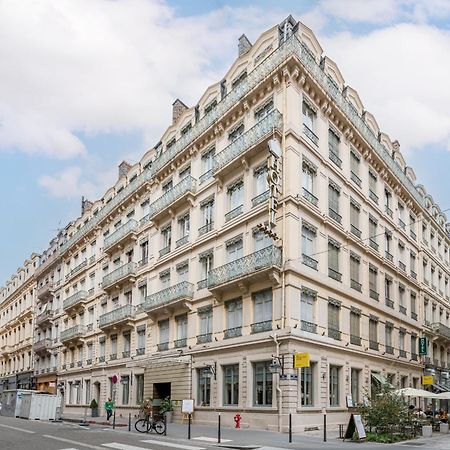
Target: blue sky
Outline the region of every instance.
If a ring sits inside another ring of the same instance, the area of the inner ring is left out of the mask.
[[[251,40],[290,14],[307,25],[316,33],[326,54],[336,61],[347,83],[358,91],[366,108],[375,115],[382,130],[399,141],[407,162],[415,170],[418,180],[444,209],[449,207],[450,131],[450,91],[447,86],[450,69],[450,2],[443,0],[324,0],[317,1],[181,0],[46,0],[2,3],[0,7],[0,60],[9,62],[0,68],[0,149],[3,219],[0,223],[0,286],[33,251],[41,252],[58,229],[79,214],[81,196],[98,199],[117,176],[117,165],[122,160],[137,161],[146,150],[156,143],[170,120],[171,104],[178,96],[188,105],[194,105],[208,85],[218,80],[236,56],[238,38],[244,31]]]

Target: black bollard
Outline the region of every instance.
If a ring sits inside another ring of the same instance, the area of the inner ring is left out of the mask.
[[[218,439],[217,437],[218,443],[221,443],[221,415],[219,412],[218,417]]]
[[[115,417],[116,415],[114,410],[113,415],[113,429],[115,429]]]
[[[188,417],[188,438],[190,441],[191,437],[191,415],[189,412]]]
[[[168,415],[164,414],[164,431],[163,435],[166,436],[167,436],[167,416]]]
[[[131,413],[129,413],[128,427],[128,431],[131,431]]]
[[[323,438],[323,442],[326,442],[327,440],[327,436],[326,431],[327,423],[326,414],[324,414],[323,419],[324,419],[324,423]]]
[[[293,414],[289,413],[289,443],[292,443],[292,415]]]

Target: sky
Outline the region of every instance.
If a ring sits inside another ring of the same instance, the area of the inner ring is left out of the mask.
[[[171,105],[177,97],[189,106],[194,105],[209,85],[218,81],[237,57],[237,40],[244,32],[252,42],[265,30],[280,22],[290,14],[313,30],[327,55],[337,63],[347,84],[357,90],[366,109],[374,114],[382,131],[399,142],[408,165],[412,166],[419,181],[444,210],[450,207],[450,90],[448,86],[450,64],[450,0],[260,0],[21,0],[0,0],[0,162],[3,169],[0,179],[2,219],[0,223],[0,286],[34,252],[42,252],[58,230],[80,214],[81,196],[96,200],[115,182],[121,160],[137,162],[146,150],[155,145],[171,121]]]

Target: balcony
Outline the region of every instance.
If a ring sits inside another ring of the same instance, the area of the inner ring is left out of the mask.
[[[398,224],[400,228],[404,231],[406,231],[406,225],[404,221],[402,219],[398,218]]]
[[[281,249],[272,245],[219,267],[212,269],[208,275],[208,289],[213,292],[231,288],[229,284],[242,283],[249,283],[258,279],[269,278],[281,267]]]
[[[342,166],[342,161],[336,153],[335,151],[330,148],[329,153],[329,158],[337,167],[341,168]]]
[[[369,190],[369,197],[374,203],[378,205],[378,203],[379,199],[377,194],[371,190]]]
[[[12,352],[13,348],[13,346],[6,344],[1,346],[1,353],[4,357],[5,356]]]
[[[399,352],[399,357],[406,358],[407,356],[407,354],[405,350],[400,349]]]
[[[394,301],[390,300],[392,299],[386,298],[385,301],[386,306],[390,308],[394,308]]]
[[[358,175],[352,171],[351,171],[350,175],[350,179],[358,186],[360,187],[362,186],[362,182]]]
[[[157,344],[157,350],[160,351],[165,351],[169,349],[169,343],[167,342],[163,342],[165,343],[161,343]]]
[[[224,338],[227,339],[231,338],[238,337],[242,336],[242,327],[233,327],[235,328],[230,328],[224,331]]]
[[[303,188],[303,198],[304,198],[309,202],[315,206],[319,205],[318,204],[318,198],[310,192],[307,189]]]
[[[254,207],[268,200],[270,192],[271,191],[267,190],[266,191],[252,198],[252,207]]]
[[[401,270],[406,273],[406,266],[403,262],[399,261],[399,266],[400,270]]]
[[[53,317],[53,311],[47,309],[36,317],[36,325],[38,326],[45,327],[49,325]]]
[[[417,240],[417,236],[415,232],[411,229],[410,230],[410,237],[415,241]]]
[[[38,341],[33,344],[33,350],[35,353],[42,354],[48,353],[51,351],[52,345],[52,341],[50,338],[46,338],[39,341]]]
[[[225,221],[227,222],[237,217],[243,213],[243,205],[239,205],[239,206],[231,210],[225,214]]]
[[[305,254],[302,254],[302,263],[311,268],[315,270],[318,270],[318,261],[311,257]]]
[[[46,301],[50,299],[53,293],[54,285],[54,283],[50,282],[44,284],[37,289],[37,298],[42,301]]]
[[[332,328],[328,328],[328,337],[329,337],[335,340],[341,340],[341,331],[337,329]]]
[[[417,313],[413,312],[411,312],[411,317],[412,319],[417,321],[418,320],[418,316]]]
[[[194,289],[194,284],[184,281],[180,283],[147,296],[144,303],[140,305],[140,311],[144,311],[151,315],[163,311],[168,311],[172,312],[176,307],[180,307],[190,310],[190,303],[193,297]]]
[[[162,257],[171,252],[171,248],[170,244],[166,246],[159,250],[159,257]]]
[[[337,212],[335,211],[331,208],[329,208],[329,214],[328,212],[329,217],[340,224],[341,224],[342,220],[342,216]]]
[[[174,341],[174,347],[177,348],[183,348],[187,346],[187,338],[182,338]]]
[[[370,340],[369,343],[369,347],[371,350],[375,350],[378,351],[379,349],[379,343],[376,341],[374,341]]]
[[[197,336],[197,344],[202,344],[212,342],[212,333],[206,333]]]
[[[264,321],[251,324],[251,334],[255,334],[272,330],[272,320],[267,320],[269,321]]]
[[[63,309],[68,312],[70,310],[74,309],[74,308],[83,304],[86,302],[88,295],[87,296],[87,291],[83,290],[79,291],[65,299],[63,302]]]
[[[341,282],[342,278],[342,274],[336,270],[332,268],[329,267],[328,270],[328,276],[333,279],[339,282]]]
[[[303,132],[307,138],[311,141],[317,146],[318,146],[319,139],[317,135],[305,124],[303,124]]]
[[[416,353],[411,353],[411,360],[414,361],[418,361],[418,354]]]
[[[369,244],[371,248],[378,252],[379,248],[379,245],[373,238],[369,238]]]
[[[351,233],[356,236],[356,237],[361,238],[362,232],[355,226],[351,224],[350,227]]]
[[[385,259],[390,260],[388,261],[393,262],[393,258],[394,259],[392,254],[390,252],[386,251],[385,252]]]
[[[370,298],[371,298],[377,301],[379,300],[379,293],[372,289],[369,289],[369,294]]]
[[[407,314],[407,310],[406,307],[405,307],[401,305],[399,307],[399,311],[400,313],[405,315]]]
[[[212,221],[207,223],[198,229],[198,233],[200,237],[201,236],[213,230],[214,228],[214,221],[213,223]]]
[[[351,279],[350,281],[350,285],[352,289],[359,291],[357,292],[362,292],[362,284],[356,280]]]
[[[200,176],[199,181],[200,185],[204,183],[208,180],[212,178],[213,174],[213,170],[211,169],[210,169],[205,172],[205,173]]]
[[[72,327],[61,332],[60,337],[61,342],[65,344],[66,345],[71,345],[76,343],[81,340],[81,339],[84,335],[86,332],[86,327],[83,325],[79,325],[79,324]]]
[[[88,261],[89,260],[85,259],[68,273],[65,278],[66,282],[67,281],[76,275],[80,273],[82,269],[86,267],[88,265]]]
[[[411,270],[410,272],[410,276],[414,279],[416,280],[417,278],[417,273],[415,271]]]
[[[237,166],[242,167],[242,158],[250,158],[261,150],[260,144],[273,136],[275,130],[281,130],[283,122],[281,113],[277,110],[273,110],[250,129],[232,142],[223,150],[215,155],[213,159],[213,172],[215,176],[222,175],[226,172],[232,171]]]
[[[157,221],[170,211],[174,210],[181,205],[186,203],[190,197],[191,199],[196,191],[196,180],[190,175],[181,180],[180,182],[163,194],[154,202],[149,206],[149,214],[142,219]]]
[[[114,329],[128,325],[128,326],[132,326],[132,320],[134,317],[134,306],[127,304],[107,313],[100,315],[99,320],[99,328],[103,330],[110,329]]]
[[[394,348],[392,346],[386,345],[385,348],[385,353],[393,355],[394,353]]]
[[[116,269],[103,277],[102,285],[103,289],[111,289],[116,287],[120,287],[121,284],[128,282],[133,282],[135,278],[136,274],[136,270],[137,264],[133,262],[129,262]]]
[[[139,356],[140,356],[145,354],[145,347],[141,348],[137,348],[136,351],[136,355]]]
[[[180,247],[189,243],[189,235],[186,235],[176,241],[176,248]]]
[[[391,218],[393,217],[393,213],[392,209],[388,206],[385,206],[385,211],[387,215]]]
[[[354,335],[350,335],[350,343],[353,345],[361,346],[361,342],[362,340],[360,336]]]
[[[438,337],[442,338],[445,340],[450,340],[450,328],[443,324],[438,322],[435,322],[431,324],[432,331],[433,330],[438,336]]]
[[[301,320],[301,327],[300,325],[301,330],[307,332],[315,334],[317,334],[317,324],[313,323],[303,320]]]
[[[128,222],[121,226],[117,229],[111,234],[106,237],[104,243],[104,252],[110,254],[114,252],[115,250],[123,248],[124,245],[130,241],[136,240],[136,232],[139,224],[135,219],[130,219]]]

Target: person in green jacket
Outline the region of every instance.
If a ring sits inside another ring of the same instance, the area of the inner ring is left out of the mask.
[[[111,398],[108,398],[104,405],[107,415],[107,421],[109,421],[113,413],[114,403],[115,402],[112,402]]]

